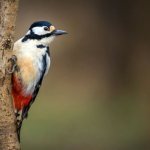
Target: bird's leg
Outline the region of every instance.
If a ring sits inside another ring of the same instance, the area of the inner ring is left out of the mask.
[[[9,59],[7,60],[12,63],[12,65],[11,70],[7,69],[7,71],[6,69],[7,73],[11,74],[16,70],[18,70],[17,61],[17,57],[15,55],[11,55],[13,56]]]

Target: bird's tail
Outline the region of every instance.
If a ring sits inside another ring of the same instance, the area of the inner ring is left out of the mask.
[[[18,112],[16,113],[17,123],[17,134],[19,142],[20,142],[20,134],[23,120],[22,119],[22,118]]]
[[[19,142],[20,142],[20,134],[22,125],[22,121],[18,124],[17,125],[17,134]]]
[[[16,111],[17,125],[17,132],[19,143],[20,141],[20,135],[22,124],[24,119],[27,118],[28,114],[28,111],[29,107],[25,107],[20,111]]]

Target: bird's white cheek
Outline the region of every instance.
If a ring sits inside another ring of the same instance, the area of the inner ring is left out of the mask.
[[[34,34],[41,35],[43,35],[49,33],[49,32],[44,30],[43,27],[34,27],[32,30]]]
[[[50,44],[54,39],[56,37],[52,36],[51,37],[45,38],[44,37],[41,41],[41,43],[48,45],[50,45]]]
[[[51,43],[55,38],[55,36],[51,36],[50,38],[49,36],[49,43]]]

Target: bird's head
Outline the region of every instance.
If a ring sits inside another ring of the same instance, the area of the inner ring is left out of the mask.
[[[54,37],[68,33],[65,31],[56,29],[50,22],[44,21],[37,21],[39,22],[35,22],[30,26],[29,30],[25,36],[22,41],[23,42],[27,41],[28,39],[33,40],[38,40],[40,43],[49,45],[54,38]]]

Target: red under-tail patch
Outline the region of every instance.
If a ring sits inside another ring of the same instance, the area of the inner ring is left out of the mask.
[[[13,75],[12,80],[12,85],[13,83],[12,89],[12,93],[14,101],[15,108],[19,111],[20,110],[24,107],[27,106],[32,98],[32,97],[31,95],[25,96],[23,93],[23,88],[21,80],[18,78],[16,77],[18,76]]]

